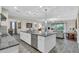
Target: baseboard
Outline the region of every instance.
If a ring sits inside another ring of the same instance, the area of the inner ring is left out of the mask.
[[[58,39],[64,39],[64,36],[63,38],[61,37],[55,37]]]

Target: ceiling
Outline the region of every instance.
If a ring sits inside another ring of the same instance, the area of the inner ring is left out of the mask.
[[[40,20],[54,18],[61,19],[61,18],[65,19],[69,19],[67,20],[72,19],[76,19],[78,12],[78,7],[76,6],[41,6],[43,7],[37,6],[4,6],[2,7],[8,10],[9,17],[17,18],[28,19],[40,19]],[[48,9],[47,10],[47,11],[44,10]]]

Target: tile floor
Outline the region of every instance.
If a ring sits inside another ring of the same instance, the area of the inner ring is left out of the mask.
[[[0,53],[7,53],[18,52],[18,48],[19,42],[13,37],[9,35],[5,36],[0,36]]]
[[[56,42],[57,40],[56,47],[49,52],[51,53],[79,53],[79,49],[77,45],[77,42],[72,41],[68,40],[66,40],[66,43],[64,39],[57,39]],[[35,49],[31,47],[27,44],[24,42],[20,40],[19,36],[15,35],[17,36],[14,35],[14,36],[19,42],[20,43],[19,48],[19,52],[22,53],[37,53],[40,52]]]
[[[70,41],[70,40],[66,40],[66,43],[65,42],[64,39],[57,39],[56,41],[57,41],[56,47],[50,51],[50,53],[79,53],[79,49],[76,42],[73,41]],[[21,40],[21,41],[19,35],[14,35],[14,37],[19,42],[19,45],[14,47],[13,47],[13,49],[11,49],[9,48],[9,49],[6,49],[4,51],[0,51],[1,52],[5,53],[7,51],[7,53],[10,51],[11,52],[12,51],[12,54],[13,52],[16,52],[16,49],[18,53],[41,53],[37,50],[33,48]],[[4,52],[4,51],[6,51]],[[10,50],[9,49],[10,49]],[[9,50],[9,51],[8,50]],[[12,50],[13,50],[13,51]]]

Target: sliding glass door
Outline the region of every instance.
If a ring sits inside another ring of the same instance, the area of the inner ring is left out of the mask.
[[[15,21],[11,21],[10,24],[10,29],[11,29],[13,34],[17,34],[17,25]]]

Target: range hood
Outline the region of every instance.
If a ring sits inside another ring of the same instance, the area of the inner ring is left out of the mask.
[[[7,18],[1,13],[0,16],[1,21],[6,21]]]

